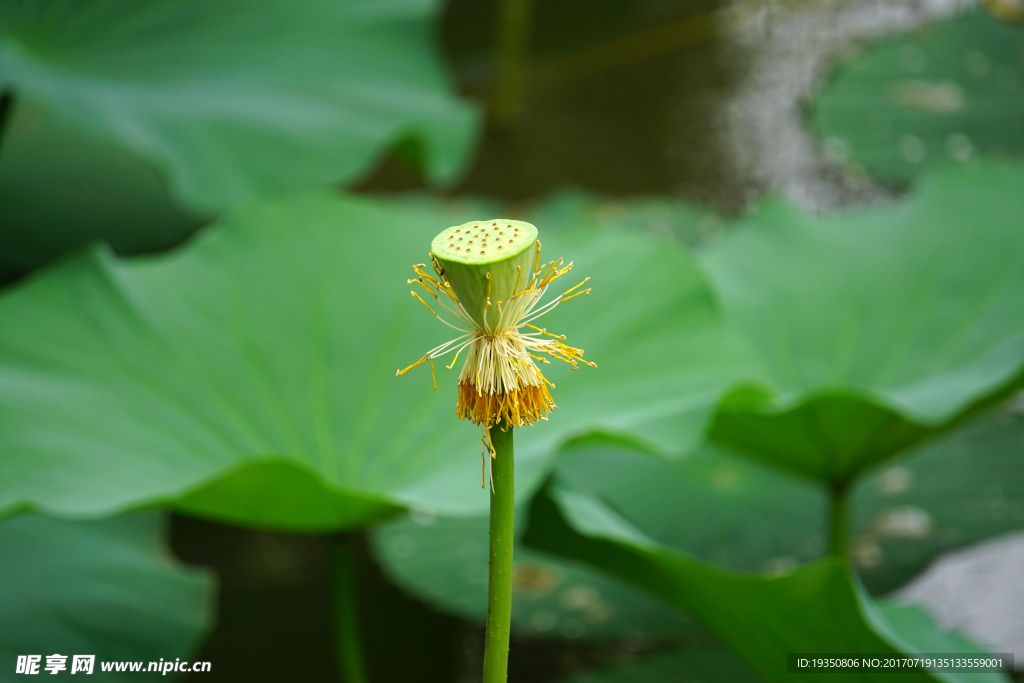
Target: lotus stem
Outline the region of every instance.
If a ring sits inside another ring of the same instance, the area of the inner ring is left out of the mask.
[[[0,92],[0,147],[2,147],[5,132],[12,116],[14,105],[14,94],[13,89],[8,88]]]
[[[483,683],[505,683],[507,679],[511,620],[514,526],[514,471],[513,440],[514,430],[510,425],[504,432],[500,425],[494,425],[489,432],[494,450],[490,504],[488,603],[485,640],[483,676]]]
[[[343,538],[339,543],[336,550],[336,612],[340,667],[346,683],[368,683],[369,679],[366,671],[359,628],[356,581],[353,555],[350,538]]]
[[[851,486],[849,481],[833,482],[830,490],[829,507],[829,540],[828,553],[846,562],[849,561],[848,543],[849,525],[849,503]]]
[[[512,128],[518,120],[522,109],[527,77],[527,52],[529,40],[531,13],[531,0],[501,0],[499,4],[499,38],[495,83],[492,99],[492,110],[496,121],[502,128]]]

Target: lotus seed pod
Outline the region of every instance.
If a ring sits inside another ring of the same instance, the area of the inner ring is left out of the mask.
[[[472,222],[446,229],[432,241],[432,266],[413,264],[414,278],[407,281],[415,287],[410,293],[433,315],[462,334],[427,351],[417,362],[395,372],[400,376],[429,361],[436,391],[435,360],[454,353],[449,370],[465,352],[465,361],[459,374],[456,415],[481,426],[485,450],[490,450],[489,429],[494,426],[520,427],[544,420],[555,406],[548,388],[554,389],[534,361],[549,365],[549,357],[577,367],[577,362],[596,368],[594,363],[583,359],[583,350],[564,344],[565,337],[532,324],[560,304],[590,292],[587,278],[544,303],[544,297],[551,284],[574,268],[560,258],[541,264],[537,228],[527,223],[505,219]],[[450,323],[439,315],[438,310],[452,319]],[[427,292],[426,300],[416,289]]]
[[[444,270],[445,276],[465,310],[483,330],[496,330],[500,316],[499,302],[505,303],[516,293],[524,290],[533,273],[538,230],[532,224],[509,219],[492,219],[485,221],[474,221],[448,228],[435,237],[431,244],[431,252]]]

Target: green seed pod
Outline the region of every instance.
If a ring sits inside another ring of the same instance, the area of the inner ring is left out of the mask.
[[[525,289],[533,274],[538,230],[532,224],[509,219],[493,219],[485,221],[473,221],[446,229],[433,239],[431,249],[433,256],[443,268],[445,275],[460,302],[470,316],[483,330],[490,331],[498,327],[500,312],[497,302],[505,303],[516,293]]]

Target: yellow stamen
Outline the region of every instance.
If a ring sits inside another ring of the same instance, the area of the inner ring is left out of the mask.
[[[425,282],[424,283],[423,278],[418,278],[409,280],[408,283],[418,283],[424,289],[432,296],[436,299],[438,299],[437,293]]]
[[[430,307],[416,292],[412,291],[410,293],[417,299],[436,317],[438,317],[436,313]]]
[[[563,293],[559,298],[564,297],[585,284],[592,278],[587,277],[577,285]],[[565,299],[561,299],[564,301]]]
[[[402,370],[398,370],[396,373],[396,376],[401,376],[405,374],[410,370],[420,365],[428,360],[427,356],[423,356],[423,357],[413,364]]]
[[[540,289],[527,289],[510,298],[509,301],[510,302],[520,296],[540,291]]]
[[[555,406],[549,390],[556,387],[539,369],[538,364],[551,364],[549,358],[556,358],[576,368],[580,362],[594,368],[596,364],[581,359],[584,351],[564,344],[565,336],[551,333],[530,323],[561,303],[581,294],[588,294],[591,289],[581,289],[591,278],[585,279],[559,296],[542,304],[541,299],[553,281],[572,270],[573,265],[560,258],[541,265],[541,243],[537,239],[533,273],[524,287],[523,268],[519,266],[512,294],[507,300],[492,302],[493,286],[491,274],[487,272],[486,311],[494,304],[499,313],[496,329],[476,322],[463,307],[456,296],[440,262],[431,253],[432,275],[422,263],[413,266],[417,284],[433,296],[440,311],[429,305],[417,291],[411,292],[430,313],[463,334],[430,351],[414,364],[395,374],[402,375],[418,365],[429,361],[435,390],[437,386],[434,359],[454,351],[454,358],[445,368],[452,369],[458,361],[463,349],[469,348],[458,382],[457,416],[480,425],[483,435],[482,485],[486,488],[487,454],[495,455],[488,430],[496,424],[502,424],[503,428],[526,426],[546,419]],[[454,325],[440,316],[439,312],[446,312],[459,325]],[[540,334],[524,334],[519,331],[525,326]]]
[[[590,287],[589,289],[583,290],[565,298],[561,299],[561,302],[564,302],[570,300],[575,297],[581,295],[588,295],[591,291]]]
[[[537,331],[546,336],[557,339],[564,340],[566,339],[565,335],[557,335],[549,333],[545,329],[537,327],[531,324],[526,324],[526,326],[531,328]]]

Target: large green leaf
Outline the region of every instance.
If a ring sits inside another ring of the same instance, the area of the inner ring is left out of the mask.
[[[779,574],[820,558],[825,549],[827,503],[824,489],[755,460],[706,444],[677,459],[659,458],[607,440],[590,440],[570,446],[559,456],[555,470],[560,481],[577,491],[597,496],[658,542],[704,561],[729,569]],[[853,493],[852,547],[855,567],[873,594],[889,592],[912,578],[941,553],[1024,527],[1024,417],[1001,409],[982,416],[903,455],[888,466],[860,480]],[[694,629],[635,593],[576,564],[541,554],[518,544],[515,559],[523,564],[522,588],[514,606],[513,627],[527,633],[560,634],[560,629],[595,638],[637,634],[674,636]],[[379,527],[374,533],[377,556],[395,581],[442,610],[481,621],[486,609],[486,518],[453,519],[419,514]],[[525,530],[527,519],[520,513],[516,529]]]
[[[88,2],[17,0],[0,5],[0,87],[14,87],[18,96],[99,140],[109,141],[148,158],[167,174],[173,194],[188,206],[214,211],[272,192],[350,181],[366,171],[385,146],[411,136],[423,147],[427,174],[435,181],[452,180],[462,165],[474,136],[476,115],[472,107],[451,97],[433,45],[433,25],[438,2],[381,2],[377,0],[272,0],[256,6],[242,0],[167,0],[140,3],[129,0],[92,0]]]
[[[815,486],[750,459],[707,445],[676,459],[659,458],[606,440],[592,439],[571,446],[557,458],[556,473],[574,489],[600,496],[653,538],[705,560],[737,569],[774,571],[785,570],[818,557],[822,551],[824,496]],[[513,606],[513,628],[528,634],[557,636],[569,633],[590,639],[638,635],[676,637],[693,632],[695,626],[670,609],[637,592],[586,567],[535,552],[519,543],[516,548],[517,590]],[[396,582],[445,611],[481,621],[486,613],[487,517],[456,519],[417,514],[377,528],[373,535],[378,558]],[[517,516],[517,531],[522,533],[529,524],[523,509]]]
[[[29,271],[65,253],[93,241],[104,240],[121,254],[162,249],[181,241],[204,222],[204,218],[184,210],[170,197],[166,184],[156,169],[138,154],[108,142],[96,140],[42,108],[20,102],[0,144],[0,203],[4,212],[3,227],[0,231],[0,281]]]
[[[747,663],[771,681],[889,680],[891,674],[879,671],[786,673],[786,653],[872,653],[921,652],[916,647],[923,642],[929,652],[959,652],[963,646],[961,638],[948,639],[928,625],[927,635],[898,633],[867,597],[847,568],[832,558],[777,577],[743,574],[717,568],[659,545],[594,497],[553,487],[535,500],[525,541],[536,548],[586,562],[656,596],[706,624]],[[929,681],[966,681],[958,674],[935,674],[917,670],[904,672],[904,680]],[[919,620],[904,619],[899,626],[921,628]],[[987,680],[1006,681],[1001,674],[981,674]]]
[[[0,509],[31,505],[59,514],[99,514],[153,502],[239,522],[302,529],[325,529],[365,524],[409,505],[451,514],[477,515],[487,508],[488,494],[480,488],[479,429],[454,417],[455,375],[438,365],[440,394],[434,393],[427,366],[399,379],[394,374],[451,334],[408,295],[409,264],[422,261],[438,228],[467,220],[465,214],[419,209],[398,210],[364,200],[313,196],[248,209],[225,220],[178,252],[162,257],[119,260],[100,247],[20,284],[0,300],[0,439],[6,454],[0,465]],[[517,491],[527,496],[561,442],[593,430],[623,434],[666,452],[681,452],[698,440],[716,401],[737,378],[748,376],[746,348],[726,329],[696,263],[666,241],[612,230],[543,231],[544,255],[575,259],[579,276],[590,275],[593,294],[559,308],[546,324],[586,349],[598,369],[550,366],[558,408],[549,422],[517,431]]]
[[[653,457],[619,445],[592,443],[561,455],[555,469],[560,480],[576,491],[599,497],[656,541],[704,561],[735,570],[779,573],[815,560],[824,552],[827,508],[824,489],[757,461],[708,444],[674,460]],[[854,563],[872,594],[891,591],[911,579],[941,553],[1024,527],[1024,418],[1002,408],[979,417],[908,452],[879,471],[861,479],[852,493],[853,522],[851,530]]]
[[[927,179],[910,198],[897,205],[864,209],[829,218],[817,218],[779,202],[771,202],[702,254],[728,315],[758,349],[771,377],[769,385],[739,388],[723,404],[711,432],[713,439],[811,478],[844,481],[951,424],[984,403],[1008,392],[1024,378],[1024,232],[1019,227],[1024,208],[1024,167],[992,164],[971,168],[948,169]]]
[[[919,32],[879,42],[842,65],[838,75],[813,102],[813,120],[826,154],[841,162],[851,161],[886,179],[909,180],[927,169],[946,163],[965,163],[980,153],[997,156],[1020,155],[1024,150],[1024,30],[980,11],[950,22],[927,27]]]
[[[731,651],[718,645],[713,645],[652,656],[630,665],[607,668],[567,679],[565,683],[692,683],[735,683],[746,682],[755,683],[763,680],[752,671]],[[920,644],[921,652],[953,646],[961,653],[979,652],[977,646],[954,635],[950,636],[935,631],[926,615],[918,609],[890,603],[879,605],[887,620],[899,623],[902,635],[909,631],[915,634],[927,634]]]
[[[182,568],[171,560],[163,544],[163,523],[156,513],[138,513],[102,521],[78,522],[58,521],[35,515],[26,515],[0,523],[0,666],[0,681],[23,679],[14,673],[17,655],[41,655],[40,673],[49,654],[67,655],[65,676],[71,671],[72,654],[95,655],[94,675],[103,680],[138,678],[138,674],[100,673],[102,661],[147,661],[187,659],[210,624],[213,598],[212,581],[203,571]]]
[[[665,545],[710,563],[735,570],[778,573],[819,558],[824,550],[824,518],[827,502],[822,488],[754,460],[708,443],[675,460],[659,458],[613,444],[594,443],[570,450],[558,458],[556,471],[559,481],[579,492],[596,496],[630,519],[643,533]]]
[[[514,592],[512,626],[517,633],[525,636],[598,639],[629,637],[677,637],[692,633],[697,625],[654,599],[579,563],[563,561],[532,550],[517,542],[515,552]],[[378,527],[373,534],[375,554],[394,582],[441,610],[483,623],[487,611],[488,521],[486,516],[471,518],[447,518],[415,513],[409,517]],[[525,504],[517,513],[517,533],[521,534],[527,527]]]

